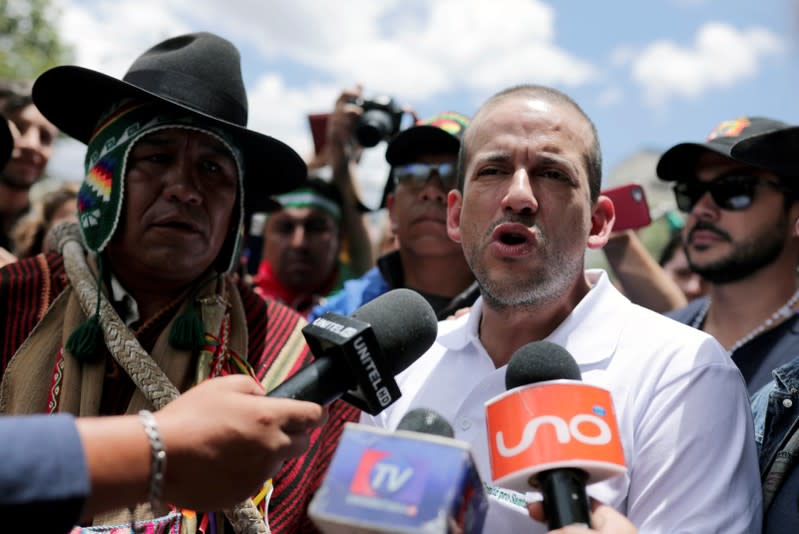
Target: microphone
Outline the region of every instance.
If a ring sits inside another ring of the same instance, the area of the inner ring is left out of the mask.
[[[535,488],[541,492],[549,529],[553,530],[574,523],[590,526],[590,507],[585,486],[627,472],[610,391],[582,383],[579,367],[567,350],[551,342],[541,341],[524,345],[512,355],[506,371],[506,392],[486,402],[486,419],[492,477],[498,486],[522,492]]]
[[[449,423],[433,410],[421,408],[406,413],[395,432],[366,425],[347,423],[324,480],[309,506],[309,517],[324,534],[392,532],[436,534],[479,534],[482,530],[488,508],[488,501],[468,445],[451,437],[454,433]]]
[[[454,431],[452,427],[446,419],[435,411],[424,408],[417,408],[406,413],[398,424],[397,430],[402,430],[440,436],[454,439]]]
[[[369,414],[376,415],[399,398],[401,393],[394,377],[416,360],[433,344],[437,335],[437,318],[429,303],[415,291],[403,288],[390,291],[365,304],[348,317],[326,312],[301,330],[316,360],[267,394],[269,396],[311,401],[323,405],[340,398]]]

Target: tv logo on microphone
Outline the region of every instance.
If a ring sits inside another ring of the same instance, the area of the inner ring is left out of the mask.
[[[627,471],[611,396],[607,390],[576,381],[558,380],[512,389],[486,402],[486,415],[492,476],[497,485],[514,489],[518,487],[525,491],[530,477],[546,470],[583,464],[592,465],[589,482],[604,479]]]
[[[369,426],[347,423],[324,480],[309,506],[309,516],[323,532],[353,533],[380,532],[481,532],[488,506],[486,495],[467,444],[450,438],[407,431],[394,432]]]
[[[362,454],[351,483],[349,501],[365,507],[384,509],[410,516],[415,516],[423,496],[429,468],[427,464],[417,458],[411,459],[387,450],[365,449]]]

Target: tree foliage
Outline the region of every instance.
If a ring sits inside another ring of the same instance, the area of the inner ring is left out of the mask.
[[[31,80],[50,67],[70,62],[72,51],[59,37],[56,25],[60,12],[52,0],[0,0],[0,79],[23,80]]]

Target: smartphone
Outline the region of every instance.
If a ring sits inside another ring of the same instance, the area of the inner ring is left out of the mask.
[[[601,194],[610,198],[615,206],[615,222],[613,228],[614,231],[642,228],[650,224],[651,220],[649,209],[643,188],[638,184],[632,183],[609,189],[602,191]]]
[[[326,145],[326,139],[327,123],[331,113],[322,113],[318,114],[309,114],[308,118],[314,145],[315,154],[320,154]]]

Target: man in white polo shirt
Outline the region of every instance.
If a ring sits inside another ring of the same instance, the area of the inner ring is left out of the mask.
[[[471,443],[483,481],[491,482],[483,402],[504,391],[505,366],[518,347],[543,338],[563,346],[577,359],[584,381],[612,391],[628,470],[627,475],[589,486],[588,494],[625,514],[643,532],[759,532],[761,527],[761,497],[755,445],[747,395],[741,375],[715,339],[631,303],[614,288],[603,271],[584,271],[584,249],[603,247],[614,222],[614,204],[600,194],[601,158],[595,126],[574,101],[556,90],[538,86],[520,86],[496,94],[483,105],[465,134],[459,158],[459,190],[449,192],[447,221],[450,238],[460,242],[483,295],[468,314],[454,321],[440,323],[437,344],[399,377],[403,398],[377,417],[363,416],[363,422],[393,429],[408,409],[430,407],[452,421],[457,437]],[[544,532],[543,525],[532,523],[526,513],[525,496],[490,487],[491,504],[484,532]]]

